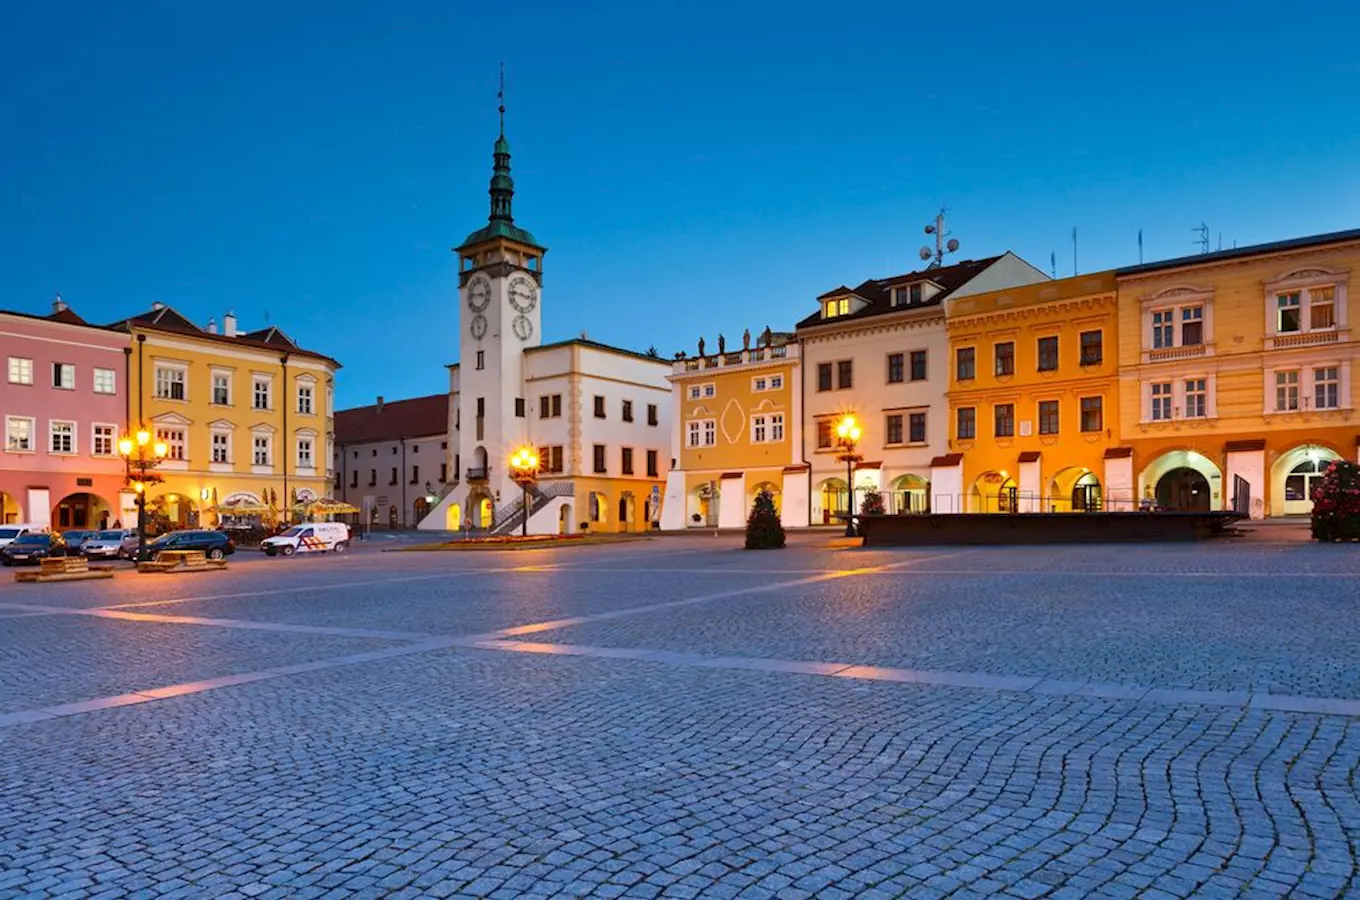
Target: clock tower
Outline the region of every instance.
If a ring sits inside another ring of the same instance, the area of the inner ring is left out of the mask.
[[[504,105],[500,106],[501,129],[493,149],[493,173],[490,184],[490,215],[487,225],[471,233],[455,250],[459,260],[459,419],[457,451],[462,468],[455,491],[464,517],[480,528],[487,500],[493,509],[518,497],[518,488],[510,477],[506,461],[513,450],[529,440],[524,350],[540,345],[542,266],[545,250],[528,231],[515,225],[512,214],[513,188],[510,166],[510,147],[504,132]]]

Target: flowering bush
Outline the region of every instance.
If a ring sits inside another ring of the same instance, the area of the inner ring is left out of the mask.
[[[877,490],[870,489],[866,492],[863,499],[860,513],[864,516],[880,516],[885,514],[885,509],[882,494]]]
[[[1360,540],[1360,464],[1339,460],[1328,466],[1314,493],[1311,525],[1313,539],[1321,541],[1347,541]]]

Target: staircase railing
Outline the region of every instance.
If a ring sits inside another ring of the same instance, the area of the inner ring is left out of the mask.
[[[529,512],[530,517],[545,507],[555,498],[574,495],[574,485],[570,482],[556,482],[544,487],[534,486],[528,491],[531,498]],[[520,497],[496,511],[495,524],[489,533],[492,535],[505,535],[521,528],[523,521],[523,498]]]

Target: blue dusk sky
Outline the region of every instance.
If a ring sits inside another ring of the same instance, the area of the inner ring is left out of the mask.
[[[544,339],[579,336],[669,355],[698,338],[791,328],[829,287],[916,269],[924,224],[944,205],[963,260],[1012,250],[1046,271],[1055,250],[1059,277],[1073,273],[1071,230],[1077,227],[1081,271],[1137,263],[1140,228],[1148,260],[1194,253],[1192,227],[1206,221],[1214,248],[1360,227],[1360,5],[1353,3],[874,3],[845,6],[781,2],[695,3],[247,2],[98,2],[8,4],[0,40],[0,307],[44,312],[57,292],[90,321],[108,322],[165,301],[201,324],[233,308],[247,329],[276,323],[302,344],[341,359],[340,406],[441,391],[456,353],[456,262],[448,249],[486,221],[499,61],[505,60],[517,222],[545,242]]]

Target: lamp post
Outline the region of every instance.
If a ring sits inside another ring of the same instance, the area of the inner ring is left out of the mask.
[[[146,494],[147,484],[162,480],[152,470],[166,457],[168,450],[166,443],[161,441],[152,442],[152,434],[141,427],[133,436],[125,436],[118,441],[119,452],[125,461],[127,483],[132,486],[136,494],[138,543],[137,562],[145,562],[146,510]]]
[[[512,454],[509,461],[511,477],[522,488],[523,500],[522,536],[527,536],[527,526],[530,514],[529,495],[529,489],[537,480],[539,472],[540,460],[535,449],[528,447],[521,447]]]
[[[847,478],[846,537],[855,537],[853,504],[854,500],[853,477],[853,466],[863,458],[856,453],[857,444],[863,433],[853,414],[847,414],[836,425],[837,446],[841,451],[837,459],[846,463],[847,469]]]

